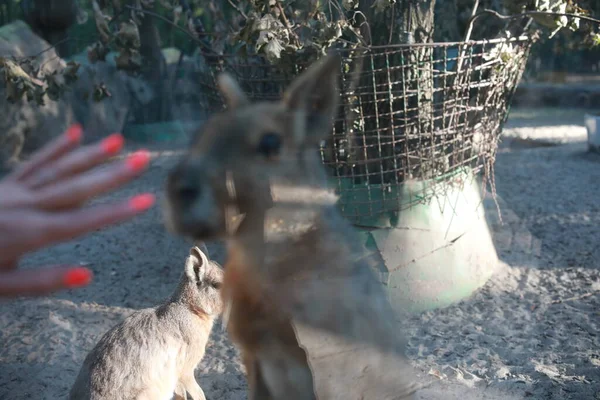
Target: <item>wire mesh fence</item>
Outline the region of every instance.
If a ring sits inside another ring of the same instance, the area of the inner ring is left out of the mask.
[[[388,216],[437,196],[442,196],[450,186],[465,184],[465,180],[482,171],[485,179],[493,177],[492,170],[502,124],[506,118],[513,93],[525,67],[532,41],[526,37],[485,41],[401,45],[340,50],[343,58],[340,77],[341,97],[340,107],[332,133],[320,148],[322,161],[331,173],[332,184],[340,197],[339,203],[342,213],[354,223],[362,224],[383,215]],[[212,114],[225,106],[216,87],[215,77],[219,71],[227,70],[234,75],[244,91],[253,100],[277,100],[291,81],[308,65],[302,62],[273,65],[261,57],[210,54],[198,48],[192,56],[180,53],[167,63],[165,87],[169,90],[169,98],[164,99],[175,111],[171,118],[178,120],[190,119],[192,115],[200,121]],[[130,96],[126,125],[149,126],[144,116],[153,110],[136,95]],[[114,82],[106,82],[109,90],[121,86],[119,75],[106,72]],[[406,182],[419,182],[419,190],[406,193]],[[92,70],[90,79],[96,83],[104,81]],[[90,38],[79,37],[70,39],[74,42],[91,42]],[[74,58],[83,62],[86,53],[81,53]]]
[[[490,176],[502,126],[507,116],[512,95],[524,69],[532,42],[528,37],[506,40],[372,47],[365,50],[342,51],[344,61],[341,73],[341,105],[332,135],[320,148],[322,161],[329,169],[340,198],[339,204],[344,215],[357,224],[384,214],[395,213],[443,193],[451,185],[459,184],[467,177],[484,171],[484,179]],[[254,100],[277,100],[289,82],[307,66],[299,63],[286,68],[270,65],[261,59],[206,55],[208,63],[217,71],[226,70],[234,75],[247,95]],[[213,84],[207,81],[207,105],[213,112],[224,106]],[[423,189],[407,197],[402,188],[407,181],[420,181]]]

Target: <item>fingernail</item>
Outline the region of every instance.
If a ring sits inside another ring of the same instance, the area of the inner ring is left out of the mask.
[[[129,201],[130,207],[136,211],[144,211],[150,208],[154,204],[155,200],[155,195],[148,193],[144,193],[146,194],[141,194],[131,198]]]
[[[139,171],[147,167],[149,163],[150,159],[150,155],[148,151],[144,150],[140,150],[135,153],[130,155],[126,161],[129,168],[134,171]]]
[[[65,133],[69,141],[69,142],[74,143],[78,142],[81,140],[83,133],[83,129],[81,125],[77,123],[75,123],[69,127]]]
[[[63,280],[66,287],[71,288],[85,286],[91,282],[92,278],[92,273],[89,269],[82,267],[77,267],[79,268],[74,268],[68,271],[64,276]]]
[[[112,155],[118,153],[122,148],[124,143],[124,139],[122,135],[118,133],[114,133],[102,140],[101,145],[102,149],[105,154]]]

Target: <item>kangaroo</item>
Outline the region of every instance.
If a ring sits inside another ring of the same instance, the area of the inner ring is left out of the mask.
[[[318,156],[318,146],[331,130],[338,103],[338,76],[341,60],[339,55],[329,55],[312,65],[294,80],[278,102],[250,102],[230,75],[222,73],[218,78],[219,89],[227,104],[227,110],[212,116],[194,139],[189,151],[169,174],[166,185],[165,220],[171,232],[198,240],[226,239],[228,250],[222,293],[229,335],[241,351],[251,400],[396,399],[410,398],[416,390],[412,372],[403,356],[403,344],[394,321],[394,313],[353,228],[338,211],[334,201],[324,201],[322,196],[297,196],[305,188],[322,188],[326,186],[326,174]],[[277,213],[289,222],[301,220],[302,230],[287,234],[274,234],[265,229],[265,218]],[[237,227],[232,225],[233,216],[244,215]],[[276,182],[290,190],[275,192]]]
[[[168,301],[157,307],[137,311],[106,333],[87,356],[70,392],[69,400],[113,400],[117,399],[156,400],[171,399],[175,393],[175,400],[186,400],[186,390],[193,400],[205,400],[205,394],[194,378],[194,370],[203,358],[206,346],[215,318],[222,310],[220,290],[224,275],[219,264],[211,260],[197,247],[192,247],[185,264],[185,269],[177,289]]]

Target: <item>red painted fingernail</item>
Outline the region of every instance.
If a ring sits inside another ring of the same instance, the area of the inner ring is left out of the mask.
[[[92,278],[92,273],[89,269],[82,267],[78,267],[70,270],[64,275],[63,280],[66,287],[71,288],[85,286],[91,282]]]
[[[129,168],[134,171],[139,171],[146,168],[149,163],[150,159],[150,155],[148,151],[144,150],[140,150],[135,153],[131,154],[126,161]]]
[[[123,136],[119,133],[114,133],[102,140],[101,145],[102,149],[105,154],[112,155],[118,153],[122,149],[124,142]]]
[[[130,207],[137,211],[144,211],[150,208],[154,204],[155,200],[155,195],[148,193],[144,193],[146,194],[141,194],[131,198],[129,201]]]
[[[69,141],[73,143],[78,142],[81,140],[83,133],[83,129],[81,125],[77,123],[75,123],[69,127],[65,133]]]

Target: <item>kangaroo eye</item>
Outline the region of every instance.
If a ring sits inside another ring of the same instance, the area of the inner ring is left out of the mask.
[[[214,289],[219,290],[221,287],[221,283],[219,282],[213,282],[211,285]]]
[[[270,157],[276,155],[279,151],[281,147],[281,143],[282,143],[280,135],[273,133],[269,132],[264,134],[263,135],[260,140],[257,149],[258,152],[262,154],[266,157]]]

